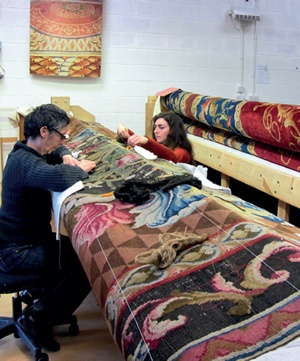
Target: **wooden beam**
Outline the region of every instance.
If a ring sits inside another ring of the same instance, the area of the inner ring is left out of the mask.
[[[300,208],[300,173],[258,158],[213,142],[208,140],[193,136],[189,136],[194,148],[195,159],[199,162],[218,171],[223,174],[238,180],[248,185],[266,193],[288,204]]]
[[[149,137],[153,136],[152,135],[152,126],[151,121],[153,117],[154,108],[157,97],[158,96],[149,96],[148,98],[148,102],[146,103],[145,110],[145,118],[146,116],[145,123],[145,135],[147,135]]]
[[[220,183],[221,186],[226,188],[230,188],[230,177],[227,175],[222,173],[221,176],[221,183],[220,181],[221,185]]]
[[[290,205],[280,200],[278,201],[277,216],[286,221],[289,221],[290,213]]]
[[[70,97],[58,96],[52,96],[51,99],[51,103],[54,104],[64,110],[68,113],[70,112]]]

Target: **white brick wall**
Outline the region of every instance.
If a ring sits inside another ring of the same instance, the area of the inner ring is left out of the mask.
[[[29,0],[0,1],[0,40],[2,44],[0,63],[6,71],[4,79],[0,80],[0,107],[16,107],[30,104],[34,106],[51,101],[50,96],[71,96],[71,104],[78,104],[96,115],[97,121],[114,130],[119,122],[124,122],[137,132],[144,133],[144,105],[147,100],[147,96],[168,87],[179,87],[186,90],[204,94],[228,97],[234,97],[241,79],[240,74],[241,37],[228,14],[231,7],[248,8],[257,8],[261,15],[261,21],[257,22],[256,64],[268,64],[269,74],[269,84],[254,84],[254,24],[247,26],[244,32],[244,74],[243,81],[247,96],[255,91],[260,100],[300,104],[299,78],[300,66],[300,8],[298,0],[162,0],[104,0],[103,29],[102,74],[99,79],[76,79],[37,77],[29,75]]]

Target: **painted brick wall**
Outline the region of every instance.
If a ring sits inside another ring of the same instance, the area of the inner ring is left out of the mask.
[[[299,84],[300,58],[300,8],[297,0],[116,0],[104,0],[103,30],[102,73],[100,79],[65,79],[36,77],[29,75],[29,0],[0,1],[0,40],[2,44],[0,63],[6,72],[5,76],[0,82],[0,107],[16,107],[29,104],[34,106],[51,101],[50,96],[71,96],[71,104],[77,104],[96,115],[97,121],[114,130],[119,122],[127,123],[134,131],[144,133],[144,108],[147,96],[168,87],[179,87],[186,90],[203,94],[230,97],[236,97],[236,90],[242,79],[246,98],[251,94],[260,97],[258,100],[299,104],[300,94]],[[244,42],[241,41],[241,32],[228,14],[231,7],[237,7],[245,9],[257,9],[261,15],[261,20],[256,23],[256,32],[253,22],[244,28]],[[268,83],[257,84],[256,70],[259,65],[266,65],[268,72]],[[244,71],[241,77],[241,43],[244,48]]]

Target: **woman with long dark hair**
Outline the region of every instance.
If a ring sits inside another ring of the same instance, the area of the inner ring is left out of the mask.
[[[192,146],[187,137],[183,122],[180,116],[174,112],[163,112],[153,117],[152,122],[152,133],[153,139],[146,136],[142,136],[134,133],[124,125],[119,125],[117,131],[118,135],[130,146],[140,146],[161,158],[169,160],[175,163],[182,163],[195,164]]]

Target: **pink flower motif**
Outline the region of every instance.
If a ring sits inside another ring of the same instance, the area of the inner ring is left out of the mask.
[[[290,255],[287,257],[290,262],[300,262],[300,251],[295,251],[295,253]]]
[[[109,228],[119,223],[128,224],[133,223],[134,219],[127,209],[131,209],[134,205],[122,203],[119,201],[114,201],[109,203],[94,203],[84,204],[76,215],[77,224],[75,226],[73,230],[74,244],[77,251],[85,243],[85,252],[94,240],[99,237]]]
[[[292,320],[285,320],[287,321],[283,321],[281,324],[281,329],[287,329],[291,324],[292,326],[293,322]]]
[[[228,282],[224,279],[220,273],[216,273],[213,277],[212,280],[212,284],[215,290],[219,291],[220,292],[231,292],[241,294],[245,294],[246,292],[242,290],[235,287],[234,286],[232,282]]]
[[[131,313],[126,322],[124,326],[123,333],[123,350],[129,347],[130,343],[134,340],[132,332],[128,332],[129,326],[135,317],[144,309],[150,305],[156,306],[149,313],[146,317],[142,326],[143,339],[150,349],[156,349],[159,345],[161,341],[167,336],[169,332],[185,326],[187,321],[187,317],[183,315],[178,315],[177,320],[165,319],[162,317],[166,315],[166,310],[175,300],[179,300],[179,298],[175,297],[162,301],[151,301],[147,302],[139,307]]]
[[[217,357],[224,357],[230,354],[231,352],[231,350],[225,349],[219,349],[216,354]]]
[[[140,158],[140,157],[137,153],[133,153],[132,151],[132,153],[128,153],[119,160],[117,164],[117,167],[121,167],[124,166],[133,161],[136,159]]]
[[[179,314],[177,320],[169,320],[171,319],[161,320],[161,319],[165,312],[165,308],[169,302],[174,302],[171,300],[161,304],[155,309],[147,315],[143,325],[143,332],[144,338],[151,349],[156,349],[159,345],[162,339],[164,339],[170,331],[173,331],[184,326],[187,321],[187,317]]]
[[[86,146],[82,151],[83,156],[85,154],[89,154],[99,146],[96,144],[91,144],[87,146]]]

